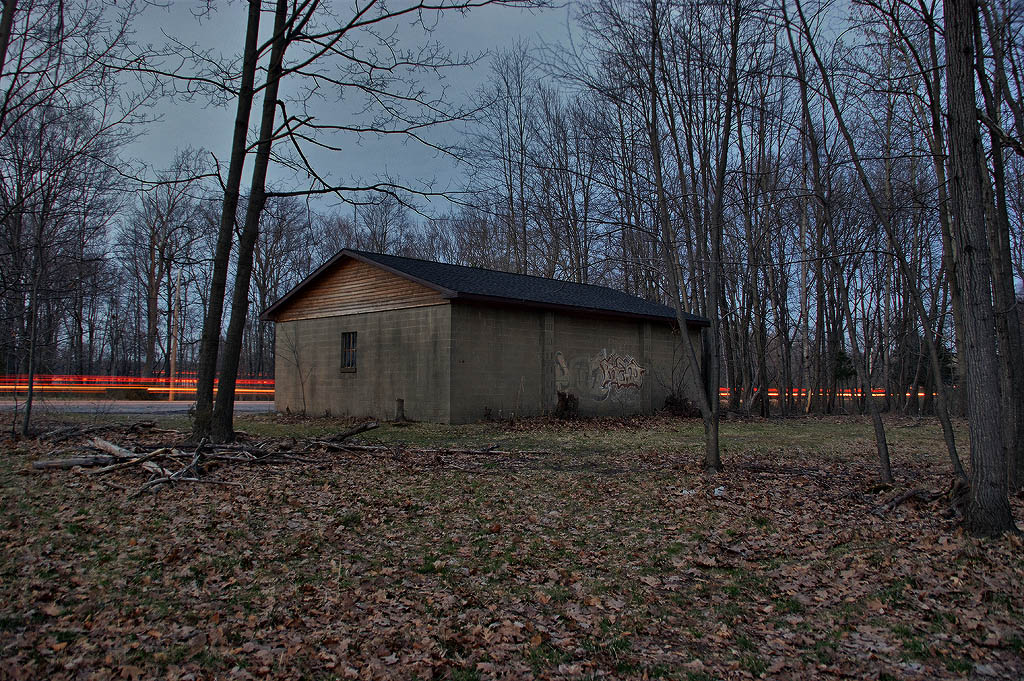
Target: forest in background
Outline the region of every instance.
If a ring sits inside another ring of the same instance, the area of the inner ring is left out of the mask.
[[[273,328],[257,314],[343,246],[604,285],[671,305],[676,284],[688,309],[702,315],[718,307],[722,385],[730,388],[729,406],[765,414],[837,410],[841,389],[869,385],[886,390],[885,409],[929,413],[936,384],[957,385],[957,338],[953,321],[945,133],[942,10],[936,3],[871,2],[780,5],[773,2],[657,2],[581,2],[570,47],[518,44],[489,59],[490,79],[467,114],[448,126],[457,141],[444,148],[467,178],[448,209],[402,188],[344,194],[352,206],[337,208],[284,187],[270,187],[256,240],[240,371],[251,376],[273,376]],[[22,2],[12,23],[7,64],[17,55],[21,78],[8,78],[0,129],[2,240],[0,370],[24,375],[32,347],[38,373],[168,375],[173,353],[178,372],[195,372],[223,195],[207,152],[182,148],[173,166],[141,185],[125,168],[122,148],[145,127],[148,103],[169,95],[159,82],[124,95],[118,84],[133,72],[125,54],[116,71],[85,63],[87,54],[125,51],[132,12],[89,2],[71,4],[62,18],[53,7]],[[1006,341],[1020,345],[1014,291],[1024,275],[1020,7],[1006,1],[981,5],[976,69],[987,159],[987,209],[992,219],[997,308],[1005,315]],[[59,43],[36,28],[64,21]],[[709,290],[714,268],[721,283]]]

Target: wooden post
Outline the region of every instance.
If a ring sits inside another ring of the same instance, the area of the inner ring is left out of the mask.
[[[404,422],[406,419],[404,409],[404,399],[400,398],[396,398],[396,411],[395,422]]]

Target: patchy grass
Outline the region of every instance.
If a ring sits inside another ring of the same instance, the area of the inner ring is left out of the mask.
[[[362,442],[389,444],[394,453],[326,453],[304,440],[329,436],[351,425],[337,420],[246,415],[237,424],[252,438],[286,439],[314,463],[221,470],[218,475],[246,487],[185,486],[134,499],[106,482],[134,489],[144,480],[138,472],[120,472],[102,480],[73,471],[33,473],[29,463],[47,452],[44,443],[7,443],[0,465],[0,678],[348,678],[625,678],[714,679],[739,677],[952,679],[970,675],[1019,679],[1024,672],[1024,547],[1018,537],[979,542],[963,536],[941,504],[908,503],[881,517],[871,510],[907,487],[947,487],[941,433],[930,421],[891,420],[888,427],[897,485],[887,489],[877,486],[870,424],[854,418],[724,422],[721,435],[727,472],[708,478],[699,470],[700,422],[662,418],[592,421],[386,426],[359,436]],[[499,450],[512,454],[418,453],[402,447]],[[138,443],[152,447],[175,437],[161,433]],[[188,427],[183,421],[160,419],[162,426]]]

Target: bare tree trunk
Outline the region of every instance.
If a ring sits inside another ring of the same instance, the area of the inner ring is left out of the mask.
[[[265,185],[274,133],[277,98],[286,43],[287,0],[278,0],[275,15],[274,33],[263,103],[259,137],[243,231],[240,237],[230,320],[224,346],[224,356],[211,427],[211,439],[216,442],[227,442],[233,440],[233,411],[236,383],[249,302],[249,295],[254,251],[259,229],[259,223],[266,200]]]
[[[720,335],[721,277],[723,264],[722,245],[724,226],[724,199],[726,174],[734,105],[738,87],[738,61],[741,8],[739,0],[735,0],[732,7],[729,62],[726,89],[724,120],[715,178],[715,196],[712,209],[711,242],[708,294],[708,315],[711,322],[710,332],[711,348],[707,370],[707,388],[711,411],[710,418],[705,419],[705,469],[712,471],[720,471],[722,467],[719,446],[720,396]]]
[[[884,426],[877,403],[873,395],[872,385],[867,353],[862,353],[857,336],[857,328],[850,310],[849,291],[843,280],[842,272],[836,272],[836,279],[840,287],[839,294],[842,314],[845,318],[850,342],[853,355],[852,359],[866,405],[871,417],[875,435],[876,450],[880,467],[880,480],[884,483],[888,484],[893,482],[890,458]]]
[[[658,65],[662,47],[660,31],[664,16],[660,14],[657,0],[651,0],[649,9],[650,55],[646,65],[649,108],[647,126],[648,138],[651,148],[657,203],[657,218],[662,244],[662,250],[685,353],[688,359],[691,392],[703,417],[705,430],[705,447],[704,468],[710,472],[718,472],[722,466],[719,449],[719,424],[720,402],[719,396],[720,292],[719,273],[721,266],[721,241],[722,219],[719,211],[717,225],[712,231],[712,243],[713,251],[706,312],[711,319],[710,352],[704,353],[707,359],[703,368],[704,380],[697,373],[697,352],[687,330],[686,314],[688,306],[686,294],[682,291],[676,240],[671,225],[663,176],[659,116]],[[732,22],[732,57],[730,61],[728,97],[726,103],[726,128],[731,128],[731,114],[736,88],[736,66],[739,20],[738,4]],[[719,167],[723,187],[729,135],[727,130],[723,137]],[[716,204],[720,210],[724,205],[719,192]]]
[[[1009,261],[1009,220],[1006,211],[1006,202],[1002,146],[997,137],[993,137],[991,155],[995,177],[990,180],[987,171],[983,190],[986,197],[990,254],[992,265],[994,310],[1000,362],[1004,439],[1003,443],[1007,452],[1008,480],[1011,489],[1017,489],[1024,480],[1024,471],[1019,469],[1024,452],[1024,369],[1021,365],[1022,354],[1021,329],[1017,309],[1012,270]]]
[[[156,351],[158,328],[159,305],[158,296],[161,276],[158,271],[160,266],[159,261],[162,255],[151,243],[146,284],[146,325],[145,348],[145,361],[141,374],[145,377],[152,377],[156,362]]]
[[[810,359],[810,315],[808,281],[808,253],[806,244],[807,236],[808,208],[806,197],[800,197],[800,216],[799,237],[800,243],[799,308],[801,357],[800,362],[800,386],[805,392],[802,398],[798,392],[797,398],[803,406],[802,411],[807,414],[810,410],[811,400]],[[801,177],[801,188],[806,195],[806,170],[802,168]],[[801,144],[801,158],[806,152],[806,142]]]
[[[982,188],[983,147],[976,112],[973,27],[978,19],[977,0],[944,0],[946,38],[948,127],[954,251],[958,267],[956,284],[963,293],[964,340],[967,402],[971,448],[970,492],[964,526],[974,535],[991,536],[1015,529],[1008,498],[1008,473],[1000,420],[992,417],[994,395],[1000,394],[1000,380],[994,333],[995,322],[991,296],[992,276]]]
[[[14,16],[17,10],[17,0],[5,0],[2,15],[0,15],[0,73],[6,71],[7,59],[6,59],[11,37]],[[2,129],[5,121],[8,110],[6,106],[0,108],[0,129]]]
[[[994,132],[991,136],[991,175],[985,171],[983,190],[986,201],[990,255],[992,260],[994,309],[999,349],[1000,368],[1002,375],[1004,440],[1009,471],[1009,484],[1013,490],[1024,484],[1024,384],[1023,347],[1010,255],[1010,224],[1007,207],[1004,150],[1002,138]],[[1005,76],[990,83],[984,64],[982,27],[980,20],[975,23],[976,70],[989,122],[1001,126],[999,103],[1005,99],[1001,90]],[[1002,74],[1002,43],[998,36],[989,33],[997,72]]]
[[[34,399],[34,383],[37,354],[39,290],[42,266],[41,259],[41,247],[38,243],[35,249],[36,253],[33,269],[34,277],[33,286],[30,297],[29,339],[27,375],[27,392],[21,428],[21,435],[26,437],[30,435],[31,429],[31,415]],[[37,238],[41,239],[41,235]]]
[[[208,306],[205,313],[201,340],[197,381],[197,396],[192,438],[197,441],[209,436],[212,422],[213,397],[228,269],[243,169],[246,156],[248,127],[254,96],[254,85],[258,54],[258,40],[261,0],[249,0],[248,20],[243,57],[243,62],[229,164],[216,246]]]

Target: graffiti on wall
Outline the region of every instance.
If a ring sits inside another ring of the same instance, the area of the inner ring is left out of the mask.
[[[555,355],[555,383],[556,391],[561,392],[569,392],[572,386],[572,382],[570,378],[570,372],[568,364],[562,352],[558,351]]]
[[[634,358],[628,355],[609,354],[603,350],[601,354],[594,359],[602,379],[601,387],[605,389],[621,389],[634,388],[639,390],[642,386],[644,375],[647,371]]]
[[[572,392],[582,398],[586,398],[596,401],[603,401],[611,397],[627,402],[638,399],[646,371],[633,357],[603,350],[594,357],[583,356],[567,359],[560,350],[555,356],[555,387],[557,392],[567,393]]]

